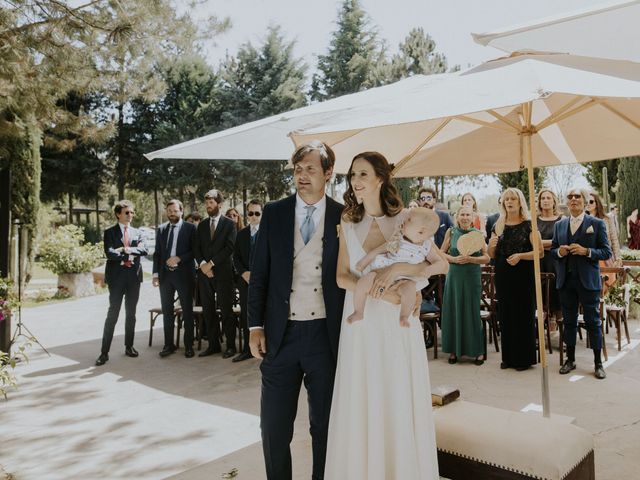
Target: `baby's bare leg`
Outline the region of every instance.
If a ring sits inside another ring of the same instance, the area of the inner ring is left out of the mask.
[[[354,313],[347,318],[348,324],[363,319],[363,314],[365,306],[366,298],[372,286],[376,276],[376,273],[372,271],[362,276],[357,282],[354,294]]]
[[[414,281],[408,280],[403,280],[399,283],[398,290],[401,298],[400,319],[400,325],[404,327],[409,327],[410,325],[408,319],[414,309],[416,301],[416,285]]]

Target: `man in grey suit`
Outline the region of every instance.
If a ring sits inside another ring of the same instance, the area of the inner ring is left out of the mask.
[[[104,327],[102,342],[101,353],[96,362],[97,367],[103,365],[110,359],[108,355],[123,299],[125,300],[125,355],[136,358],[139,354],[133,346],[136,319],[135,315],[143,275],[140,258],[148,253],[142,239],[141,232],[130,225],[135,212],[133,205],[129,200],[120,200],[114,207],[114,212],[118,220],[117,224],[105,230],[103,240],[105,254],[107,258],[105,270],[105,281],[109,290],[109,307]]]

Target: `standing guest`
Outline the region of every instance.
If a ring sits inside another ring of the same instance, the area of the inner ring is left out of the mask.
[[[484,340],[479,305],[482,291],[481,278],[481,265],[489,262],[486,244],[480,250],[471,255],[461,255],[457,247],[458,239],[467,233],[480,230],[472,226],[474,212],[470,206],[462,205],[458,210],[456,217],[457,226],[447,231],[442,247],[442,251],[450,266],[446,279],[443,302],[441,326],[442,330],[442,347],[443,351],[450,354],[449,363],[455,364],[460,356],[467,356],[473,358],[476,365],[482,365],[484,361]]]
[[[467,206],[471,208],[473,213],[472,227],[478,230],[482,231],[485,229],[486,221],[485,217],[481,214],[478,211],[477,201],[476,200],[472,193],[468,192],[462,196],[462,205]]]
[[[570,218],[564,218],[555,225],[551,255],[556,258],[557,284],[559,291],[565,326],[563,340],[566,346],[567,359],[560,369],[559,374],[566,374],[575,369],[575,351],[579,304],[582,305],[584,318],[594,356],[594,373],[596,378],[602,379],[606,378],[601,359],[602,337],[599,305],[601,284],[599,261],[610,258],[612,254],[607,237],[606,226],[603,220],[590,216],[586,216],[584,212],[588,197],[586,193],[578,189],[571,189],[567,196]]]
[[[242,217],[236,209],[232,207],[233,208],[230,208],[226,211],[225,216],[230,219],[235,223],[236,227],[236,232],[238,232],[244,228],[244,223]]]
[[[248,312],[252,356],[262,359],[261,422],[262,443],[268,480],[292,480],[292,465],[290,448],[301,386],[303,381],[307,391],[313,463],[312,479],[322,479],[324,474],[329,414],[333,389],[344,294],[335,281],[338,255],[338,229],[343,206],[325,195],[325,187],[332,175],[335,158],[333,151],[322,142],[314,141],[297,148],[292,157],[293,175],[297,193],[266,206],[263,213],[250,276]]]
[[[160,293],[163,317],[164,335],[164,346],[159,355],[165,357],[175,352],[177,348],[173,341],[174,331],[174,298],[176,291],[179,298],[184,326],[184,335],[185,357],[190,358],[194,357],[193,342],[194,321],[193,316],[193,298],[195,275],[195,268],[193,252],[196,232],[196,226],[182,220],[183,206],[181,200],[173,199],[166,204],[165,211],[168,221],[158,228],[156,234],[156,244],[153,259],[153,287],[160,287]]]
[[[600,196],[596,193],[589,193],[588,202],[586,207],[586,211],[589,215],[600,219],[604,221],[606,229],[608,242],[613,254],[611,258],[600,262],[600,267],[622,266],[622,259],[618,237],[618,232],[613,223],[612,219],[605,212]],[[609,286],[615,282],[615,277],[612,282],[610,278]]]
[[[628,248],[635,250],[640,250],[640,219],[638,216],[638,210],[636,207],[631,213],[629,217],[627,217],[627,222]]]
[[[552,273],[556,276],[555,267],[555,261],[550,252],[554,231],[555,224],[562,218],[558,211],[558,199],[554,192],[548,189],[544,189],[539,192],[537,201],[538,203],[539,215],[537,219],[538,230],[542,239],[542,243],[544,250],[544,256],[541,261],[541,271],[547,273]],[[554,322],[561,317],[560,305],[558,291],[553,284],[550,288],[549,308]],[[552,325],[550,317],[549,322],[549,328],[552,328]]]
[[[500,215],[500,208],[502,203],[502,199],[501,195],[498,199],[498,209],[499,211],[493,214],[487,216],[485,224],[486,237],[485,235],[486,242],[489,242],[494,226],[498,219]]]
[[[243,334],[243,349],[232,361],[237,362],[252,358],[249,346],[249,331],[247,321],[247,311],[248,289],[251,273],[251,268],[262,212],[262,205],[260,201],[254,199],[248,203],[247,208],[248,226],[243,229],[238,233],[235,245],[234,258],[234,264],[239,276],[238,286],[240,297],[240,304],[241,312],[240,321]]]
[[[136,310],[143,273],[139,258],[148,254],[143,241],[141,232],[130,225],[135,212],[133,205],[129,200],[120,200],[114,207],[114,212],[118,220],[117,224],[105,230],[103,240],[105,254],[107,258],[105,270],[105,281],[109,290],[109,308],[105,322],[102,340],[101,353],[96,362],[97,367],[103,365],[110,359],[108,355],[119,314],[123,298],[125,302],[125,355],[134,358],[139,355],[133,345],[136,319]]]
[[[202,218],[199,212],[190,212],[184,219],[184,221],[193,224],[197,227],[200,222]]]
[[[495,261],[495,272],[496,294],[498,302],[498,317],[501,328],[502,360],[500,369],[514,368],[518,371],[526,370],[536,363],[535,306],[535,292],[533,258],[533,242],[538,241],[540,245],[540,255],[544,252],[539,238],[533,238],[530,216],[523,193],[518,188],[508,188],[502,193],[501,214],[493,229],[489,245],[489,254]]]
[[[619,232],[618,211],[618,207],[614,204],[613,203],[610,207],[610,211],[608,215],[610,218],[613,225],[616,230],[616,232]]]
[[[443,242],[446,231],[455,225],[450,215],[446,212],[435,209],[437,198],[435,189],[431,187],[424,187],[419,192],[418,202],[419,206],[428,208],[434,210],[440,218],[440,225],[434,236],[434,242],[439,249]]]
[[[220,339],[220,323],[217,317],[216,306],[219,306],[222,317],[222,323],[227,347],[222,358],[229,358],[237,353],[235,342],[235,320],[232,309],[234,295],[233,286],[233,264],[232,259],[236,235],[236,227],[234,222],[221,214],[220,208],[224,200],[223,195],[216,189],[212,189],[205,194],[205,202],[208,218],[201,221],[198,226],[194,248],[194,253],[198,268],[198,283],[209,344],[207,349],[199,354],[200,357],[208,356],[221,352]]]

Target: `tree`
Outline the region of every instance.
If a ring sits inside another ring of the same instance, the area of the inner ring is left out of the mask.
[[[607,166],[607,177],[609,189],[612,189],[616,184],[618,177],[618,170],[621,159],[613,159],[609,160],[599,161],[585,164],[586,171],[585,172],[585,176],[590,185],[599,193],[602,194],[603,181],[602,174],[602,168]]]
[[[640,179],[640,156],[621,158],[618,164],[618,188],[616,198],[618,205],[619,218],[620,220],[619,225],[625,225],[626,231],[626,219],[634,209],[640,208],[640,182],[637,180]]]
[[[436,43],[421,27],[412,29],[404,40],[399,46],[399,53],[393,56],[391,67],[391,79],[395,81],[404,78],[417,74],[435,74],[447,72],[447,61],[445,55],[435,52]]]
[[[328,53],[324,55],[319,55],[317,67],[320,73],[313,74],[311,94],[312,100],[323,100],[359,91],[389,82],[388,72],[389,66],[385,56],[385,46],[378,40],[376,32],[369,25],[369,21],[365,12],[361,7],[359,0],[344,0],[338,15],[338,29],[333,33]]]
[[[575,186],[575,180],[585,173],[585,166],[578,164],[568,164],[559,166],[549,167],[545,169],[546,174],[545,176],[544,185],[549,188],[561,199],[565,199],[569,189]]]
[[[497,174],[497,179],[502,189],[511,188],[519,188],[524,194],[528,202],[529,197],[528,178],[527,169],[523,169],[515,172],[503,173]],[[546,171],[542,168],[534,168],[534,187],[537,192],[542,187],[546,176]]]

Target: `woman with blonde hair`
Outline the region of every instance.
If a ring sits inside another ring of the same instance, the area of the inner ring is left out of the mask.
[[[239,213],[238,210],[232,207],[233,208],[229,208],[226,212],[224,216],[230,219],[235,223],[236,227],[236,232],[238,232],[244,228],[244,223],[242,217]]]
[[[483,215],[478,212],[477,202],[473,194],[468,192],[462,196],[462,200],[461,202],[462,206],[466,206],[471,208],[473,213],[472,222],[473,229],[474,228],[484,232],[485,227],[486,219]]]
[[[543,253],[541,238],[533,238],[530,216],[523,193],[518,188],[507,188],[502,195],[501,211],[489,242],[489,255],[495,259],[495,273],[496,293],[498,301],[498,317],[501,329],[502,358],[501,369],[514,368],[518,371],[526,370],[536,363],[535,308],[535,291],[533,261],[533,241],[539,242],[541,254]]]

